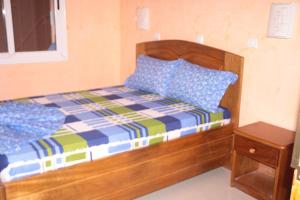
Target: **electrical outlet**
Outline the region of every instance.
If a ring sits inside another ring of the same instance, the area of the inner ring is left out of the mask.
[[[160,32],[156,32],[154,36],[155,40],[161,40],[161,36]]]
[[[196,42],[200,44],[204,44],[204,36],[202,35],[197,35],[196,40]]]
[[[258,39],[255,37],[250,37],[252,38],[248,38],[247,45],[248,48],[258,48]]]

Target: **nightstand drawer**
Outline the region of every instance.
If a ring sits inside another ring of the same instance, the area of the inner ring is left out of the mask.
[[[239,153],[243,154],[251,158],[266,164],[273,166],[277,166],[279,154],[279,150],[263,144],[257,142],[247,138],[236,135],[235,138],[235,150]]]

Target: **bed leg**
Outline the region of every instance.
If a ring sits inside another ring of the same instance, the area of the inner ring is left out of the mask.
[[[4,185],[0,182],[0,200],[6,200],[6,196],[5,189]]]

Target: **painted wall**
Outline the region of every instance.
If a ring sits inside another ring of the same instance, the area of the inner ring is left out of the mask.
[[[298,16],[293,39],[282,40],[266,38],[266,33],[271,2],[275,2],[279,0],[230,0],[225,1],[215,0],[128,0],[72,0],[67,2],[68,43],[69,53],[69,59],[65,62],[16,65],[0,65],[0,100],[36,95],[92,88],[120,84],[135,69],[135,43],[144,41],[153,40],[155,32],[160,32],[163,39],[180,39],[194,41],[197,34],[205,35],[205,44],[230,51],[245,56],[245,65],[241,112],[241,124],[262,120],[291,129],[295,129],[297,115],[300,109],[300,45],[300,21]],[[151,29],[147,31],[136,30],[135,23],[136,6],[146,6],[150,8],[151,20]],[[250,49],[246,47],[248,37],[259,37],[259,49]],[[299,6],[300,0],[293,0]],[[282,2],[291,2],[288,0],[280,0]]]
[[[127,76],[132,73],[135,67],[135,43],[144,41],[153,40],[155,32],[161,32],[161,39],[179,39],[195,41],[197,34],[204,35],[205,39],[205,44],[236,53],[245,57],[244,77],[241,110],[241,125],[260,120],[268,122],[291,129],[295,129],[300,102],[300,22],[298,14],[293,39],[271,39],[266,37],[270,7],[272,2],[292,2],[288,0],[228,0],[224,1],[216,0],[142,0],[121,0],[121,61],[121,80],[124,81]],[[151,21],[151,27],[149,31],[141,31],[136,29],[135,20],[136,8],[140,6],[145,6],[150,8]],[[254,49],[247,48],[246,44],[249,37],[257,37],[259,40],[259,49]],[[300,0],[294,0],[294,1],[300,9]]]
[[[0,65],[0,100],[36,95],[92,88],[120,84],[120,0],[66,0],[67,14],[68,46],[69,59],[65,62],[13,65]]]

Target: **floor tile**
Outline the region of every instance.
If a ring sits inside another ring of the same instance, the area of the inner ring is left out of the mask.
[[[252,197],[234,188],[230,187],[230,171],[224,168],[219,168],[200,175],[166,188],[152,193],[135,200],[197,200],[255,200]]]

